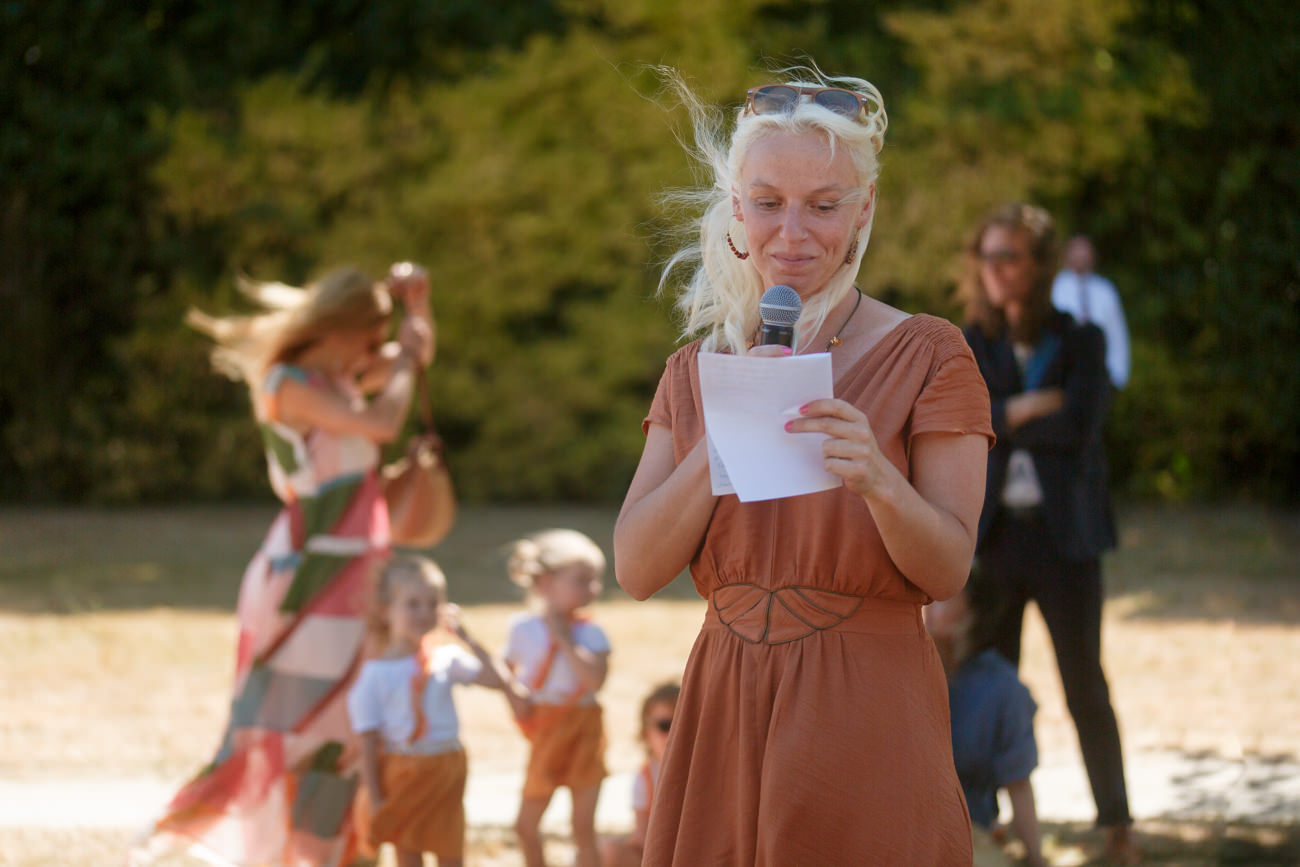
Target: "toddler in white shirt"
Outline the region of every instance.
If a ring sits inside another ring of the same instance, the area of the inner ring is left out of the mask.
[[[419,867],[425,851],[435,854],[441,867],[457,867],[462,863],[465,829],[463,798],[467,774],[467,757],[459,739],[459,723],[452,697],[452,686],[472,683],[506,691],[513,698],[510,675],[469,635],[459,618],[459,608],[446,602],[445,578],[434,562],[422,557],[398,556],[387,561],[375,588],[373,624],[384,650],[381,656],[365,662],[347,697],[351,725],[360,738],[362,753],[362,786],[354,810],[361,852],[373,856],[381,842],[396,846],[399,867]],[[433,640],[440,625],[457,636],[473,653],[457,645],[437,646]]]

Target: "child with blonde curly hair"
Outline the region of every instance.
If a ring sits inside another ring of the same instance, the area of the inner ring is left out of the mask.
[[[516,827],[527,867],[543,867],[545,862],[539,828],[541,818],[557,787],[569,787],[572,798],[572,826],[579,867],[599,864],[595,828],[595,814],[600,785],[606,774],[604,755],[606,743],[601,710],[595,698],[607,675],[610,642],[602,629],[581,612],[600,595],[606,557],[589,537],[574,530],[552,529],[519,540],[511,546],[508,567],[511,580],[527,590],[536,610],[513,618],[503,657],[520,683],[530,691],[529,706],[517,719],[532,744]]]

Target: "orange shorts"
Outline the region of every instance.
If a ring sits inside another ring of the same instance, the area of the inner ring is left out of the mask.
[[[380,758],[380,785],[385,798],[382,807],[372,815],[368,791],[364,785],[360,788],[354,806],[354,818],[361,853],[373,856],[381,843],[389,842],[406,851],[431,852],[439,858],[457,859],[463,856],[465,832],[464,794],[467,775],[467,758],[464,749],[433,755],[384,754]]]
[[[598,784],[607,774],[604,758],[606,743],[601,706],[593,705],[536,705],[526,721],[526,731],[532,746],[523,789],[524,799],[548,799],[558,787],[565,786],[576,791]]]

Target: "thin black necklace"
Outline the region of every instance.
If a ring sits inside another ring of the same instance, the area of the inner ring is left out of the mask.
[[[858,287],[854,286],[857,296],[855,303],[849,315],[836,333],[828,340],[826,348],[828,352],[835,347],[842,345],[841,334],[855,315],[863,297],[863,293]]]
[[[855,284],[854,288],[857,293],[857,298],[853,307],[849,315],[844,321],[837,332],[827,341],[826,348],[827,352],[836,347],[842,345],[841,334],[851,321],[856,313],[861,303],[864,294]],[[747,344],[748,348],[753,348],[756,344],[755,340],[751,339]],[[755,336],[758,334],[756,328]]]

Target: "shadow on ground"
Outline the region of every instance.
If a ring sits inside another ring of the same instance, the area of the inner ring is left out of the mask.
[[[1104,559],[1108,597],[1125,599],[1129,618],[1180,620],[1195,619],[1232,619],[1240,622],[1290,624],[1300,623],[1300,513],[1237,505],[1188,507],[1166,506],[1132,506],[1119,513],[1120,547]]]
[[[1143,855],[1141,863],[1164,865],[1168,867],[1219,867],[1223,865],[1246,867],[1293,867],[1300,862],[1300,828],[1293,826],[1149,821],[1138,823],[1137,836]],[[1063,823],[1047,822],[1042,825],[1045,853],[1052,864],[1103,865],[1101,833],[1088,823]]]
[[[53,508],[0,510],[0,611],[55,613],[152,608],[233,610],[241,573],[276,513],[274,503],[254,505],[156,507],[115,510]],[[1110,598],[1125,600],[1126,617],[1160,619],[1222,618],[1253,622],[1294,624],[1300,622],[1300,514],[1247,506],[1187,507],[1131,506],[1120,511],[1121,545],[1104,563]],[[431,553],[447,572],[452,598],[463,604],[519,601],[522,593],[505,578],[506,545],[522,534],[550,527],[573,527],[593,536],[611,558],[616,506],[533,505],[466,507],[449,537]],[[662,595],[669,599],[695,597],[689,579],[680,576]],[[621,597],[611,569],[606,580],[607,597]]]
[[[177,609],[233,611],[242,574],[277,512],[274,504],[101,510],[76,508],[4,509],[0,513],[0,611],[67,614],[162,607]],[[507,579],[505,568],[507,545],[524,534],[552,527],[570,527],[585,532],[601,545],[612,564],[612,533],[617,510],[611,506],[465,507],[449,538],[429,553],[447,572],[451,599],[461,604],[512,603],[522,600],[524,593]],[[695,592],[684,576],[664,591],[665,598],[692,598]],[[606,577],[606,595],[617,598],[622,595],[610,568]]]

